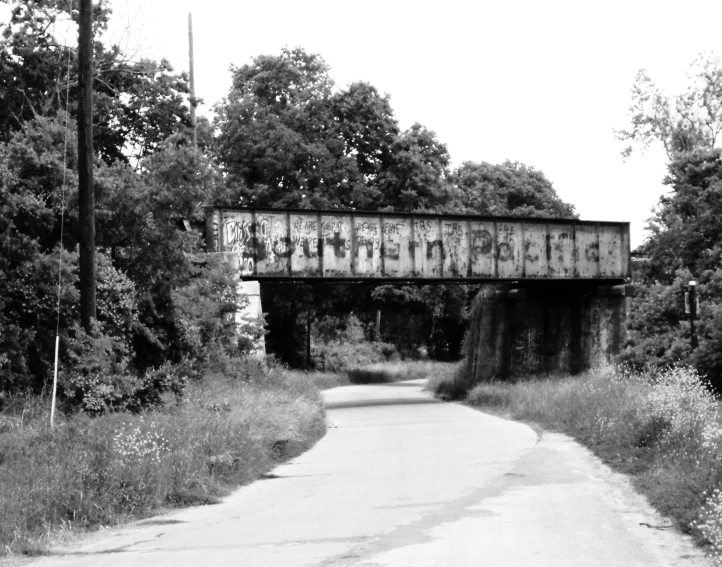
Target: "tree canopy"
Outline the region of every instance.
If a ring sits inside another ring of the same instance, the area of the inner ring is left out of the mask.
[[[94,34],[94,123],[94,150],[108,165],[117,160],[127,162],[140,160],[167,137],[190,125],[189,110],[187,103],[188,86],[186,74],[175,74],[168,61],[129,60],[117,45],[107,45],[97,39],[108,26],[111,12],[106,2],[98,2],[93,6]],[[0,135],[0,140],[7,142],[27,122],[38,116],[51,116],[66,108],[73,118],[77,109],[77,54],[75,49],[62,43],[58,29],[62,23],[78,22],[78,6],[69,12],[70,3],[59,0],[46,0],[42,2],[13,2],[10,22],[4,27],[0,44]]]
[[[233,274],[228,266],[190,261],[203,249],[199,232],[185,230],[183,220],[201,223],[204,205],[336,208],[556,216],[572,216],[574,208],[561,202],[542,173],[520,164],[466,163],[454,170],[446,145],[421,123],[400,129],[388,97],[366,81],[340,88],[334,84],[329,67],[321,56],[296,48],[254,58],[250,63],[231,68],[232,86],[210,121],[199,119],[198,151],[191,146],[187,76],[174,71],[166,60],[132,59],[102,37],[112,15],[106,1],[94,4],[94,121],[96,220],[98,255],[98,318],[96,330],[88,334],[76,323],[78,290],[76,141],[77,53],[62,41],[58,29],[78,21],[78,12],[62,1],[15,2],[0,41],[0,266],[0,391],[21,388],[40,390],[49,378],[56,323],[60,334],[62,390],[67,399],[93,412],[117,403],[136,404],[159,399],[146,389],[177,387],[166,371],[161,382],[146,377],[163,365],[203,363],[223,353],[236,353],[246,347],[233,341],[226,315],[236,309]],[[470,288],[363,288],[319,286],[315,289],[263,289],[270,326],[269,344],[285,345],[287,360],[296,360],[304,329],[300,319],[348,320],[352,310],[369,329],[377,309],[385,309],[383,331],[406,354],[423,342],[440,357],[457,355]],[[413,337],[398,333],[411,318],[418,323]],[[60,280],[60,315],[55,313]]]
[[[574,218],[576,214],[573,205],[563,202],[556,193],[551,182],[539,171],[518,162],[507,161],[498,165],[485,162],[480,163],[466,162],[455,170],[451,178],[454,189],[455,208],[460,211],[486,215],[505,215],[535,217],[551,217]]]
[[[644,69],[639,71],[632,88],[632,103],[630,108],[631,128],[616,131],[618,139],[625,144],[622,154],[629,157],[635,147],[644,150],[653,142],[661,143],[669,159],[673,159],[676,154],[715,148],[722,132],[722,61],[715,54],[700,54],[690,66],[688,74],[688,86],[684,92],[674,95],[663,93]]]
[[[668,159],[668,173],[663,182],[670,190],[660,198],[659,203],[648,223],[649,236],[636,252],[642,257],[638,295],[632,302],[628,325],[629,337],[624,359],[638,366],[662,366],[684,362],[693,364],[722,391],[722,336],[719,331],[722,324],[722,179],[722,150],[719,146],[722,127],[722,61],[714,55],[702,55],[693,62],[687,87],[683,93],[672,96],[661,93],[644,71],[640,71],[632,92],[631,129],[617,133],[621,141],[632,144],[623,151],[626,156],[636,147],[643,149],[656,142],[664,146]],[[701,301],[698,325],[699,348],[691,350],[691,327],[684,309],[684,289],[691,280],[696,280]]]

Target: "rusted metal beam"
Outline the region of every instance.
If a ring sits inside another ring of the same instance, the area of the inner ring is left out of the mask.
[[[206,209],[207,251],[222,253],[227,260],[236,264],[240,277],[269,280],[323,279],[349,281],[369,280],[462,282],[555,280],[621,282],[630,276],[629,223],[588,221],[565,219],[510,218],[387,212],[383,213],[331,210]]]

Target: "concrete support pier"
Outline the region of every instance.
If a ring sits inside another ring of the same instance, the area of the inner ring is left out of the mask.
[[[626,298],[633,293],[629,285],[604,286],[590,282],[531,282],[523,287],[509,284],[487,284],[480,292],[475,301],[466,348],[466,355],[469,366],[466,377],[471,383],[551,372],[578,373],[598,364],[608,362],[622,350],[627,305]]]

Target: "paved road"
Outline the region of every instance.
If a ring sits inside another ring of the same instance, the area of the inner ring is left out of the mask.
[[[246,567],[343,566],[555,566],[678,566],[709,565],[687,540],[667,528],[621,476],[610,472],[584,449],[563,435],[545,433],[541,437],[525,425],[492,417],[460,405],[436,402],[421,390],[420,381],[389,385],[344,387],[326,391],[329,433],[310,451],[273,471],[276,477],[246,486],[218,505],[185,510],[94,536],[69,554],[39,560],[32,565],[124,566],[237,565]]]

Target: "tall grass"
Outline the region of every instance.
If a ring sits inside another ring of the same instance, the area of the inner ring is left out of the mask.
[[[79,415],[60,419],[54,431],[48,429],[46,408],[36,405],[21,419],[5,419],[0,438],[0,553],[33,551],[57,530],[115,524],[147,515],[160,508],[212,502],[232,488],[257,478],[280,461],[304,451],[325,433],[324,414],[317,391],[311,382],[277,369],[243,378],[215,374],[188,386],[183,399],[174,401],[162,410],[139,414],[117,413],[95,418]]]
[[[355,384],[387,383],[399,381],[419,379],[437,379],[450,376],[455,370],[458,364],[434,361],[386,361],[362,366],[358,366],[348,369],[347,373],[349,382]]]
[[[346,373],[342,372],[303,371],[299,370],[291,370],[287,373],[296,380],[309,383],[319,390],[323,390],[351,384],[350,383]]]
[[[657,509],[674,520],[680,528],[708,547],[718,563],[722,566],[722,408],[704,380],[691,368],[679,367],[652,374],[634,374],[624,371],[598,370],[576,377],[550,378],[510,383],[488,383],[477,385],[465,396],[468,403],[502,413],[511,418],[534,422],[544,427],[568,433],[589,447],[600,457],[615,468],[630,475],[635,485]],[[435,391],[442,394],[455,387],[453,378],[434,384]]]

